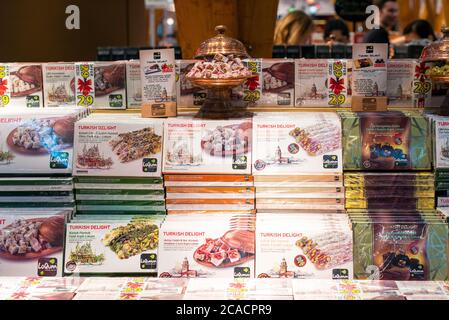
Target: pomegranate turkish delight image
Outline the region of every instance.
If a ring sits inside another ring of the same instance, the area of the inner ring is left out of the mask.
[[[42,76],[42,67],[39,65],[32,65],[21,67],[17,72],[11,72],[10,76],[11,80],[11,97],[21,97],[29,95],[38,92],[42,90],[43,77]]]
[[[221,238],[215,239],[206,239],[206,243],[202,245],[195,251],[193,256],[196,262],[207,267],[225,268],[239,265],[253,259],[255,254],[255,235],[253,231],[245,230],[232,230],[225,233]]]

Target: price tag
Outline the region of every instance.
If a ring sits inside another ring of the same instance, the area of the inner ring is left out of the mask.
[[[262,78],[262,61],[259,59],[251,59],[243,61],[246,66],[252,73],[254,77],[247,79],[243,85],[243,98],[244,102],[251,104],[255,104],[261,99],[262,89],[262,83],[263,79]]]
[[[88,63],[75,63],[76,73],[76,86],[76,105],[79,106],[87,107],[91,106],[94,102],[95,98],[94,73],[94,64],[90,62]]]
[[[412,100],[414,108],[423,108],[430,103],[432,88],[432,82],[429,77],[425,72],[428,68],[424,63],[417,63],[415,67],[414,79],[412,83]]]
[[[10,101],[10,88],[11,90],[10,75],[9,66],[4,64],[0,66],[0,107],[4,107],[8,105]]]
[[[348,83],[347,74],[347,62],[343,60],[329,60],[328,67],[328,105],[332,107],[340,107],[347,104],[347,87]]]

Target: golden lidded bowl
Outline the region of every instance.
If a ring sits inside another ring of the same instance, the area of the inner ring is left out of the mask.
[[[424,48],[421,55],[421,61],[426,64],[429,68],[426,73],[434,82],[445,83],[449,82],[449,27],[444,26],[440,29],[444,36],[439,40],[435,41]]]

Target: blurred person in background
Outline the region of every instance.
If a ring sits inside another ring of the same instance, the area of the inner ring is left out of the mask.
[[[275,28],[274,39],[274,45],[299,45],[310,44],[314,27],[313,21],[307,14],[302,11],[295,11],[289,13],[284,17],[278,21]]]
[[[373,3],[375,5],[379,8],[380,12],[380,29],[373,29],[369,31],[365,34],[364,41],[366,43],[390,43],[390,37],[389,33],[395,30],[398,23],[399,17],[399,8],[398,3],[394,0],[374,0]]]
[[[339,19],[332,19],[328,20],[325,26],[323,37],[325,42],[328,44],[348,44],[350,41],[350,35],[349,30],[346,24],[343,20]]]
[[[425,20],[415,20],[410,23],[405,27],[401,36],[391,41],[394,44],[403,44],[420,45],[425,46],[438,39],[437,38],[433,29],[433,28],[429,22]]]
[[[415,20],[408,25],[404,28],[403,35],[405,38],[405,43],[416,45],[421,45],[425,46],[436,40],[437,38],[434,31],[432,25],[428,21],[424,20]]]

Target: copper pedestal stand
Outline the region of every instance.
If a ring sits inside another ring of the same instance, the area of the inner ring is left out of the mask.
[[[220,79],[186,78],[194,85],[207,90],[207,97],[197,114],[196,113],[195,118],[210,119],[220,119],[241,118],[250,117],[252,113],[244,110],[244,108],[233,107],[230,96],[232,88],[238,87],[239,85],[243,84],[245,80],[250,77],[238,77],[240,78]]]

